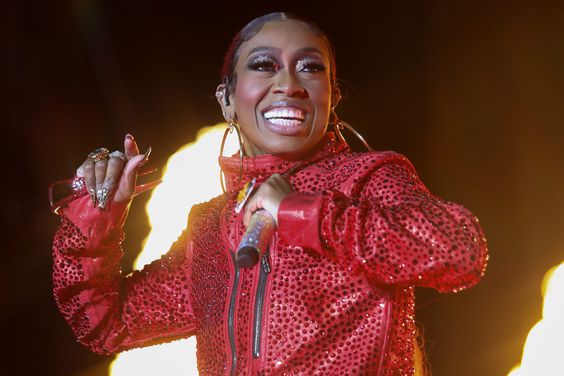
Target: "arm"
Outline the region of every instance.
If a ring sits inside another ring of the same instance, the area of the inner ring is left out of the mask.
[[[362,272],[374,283],[402,285],[416,285],[434,288],[442,292],[455,291],[474,285],[484,273],[487,257],[487,249],[483,233],[475,217],[462,206],[444,201],[430,194],[405,158],[393,158],[375,166],[361,177],[349,198],[337,190],[329,190],[319,195],[294,192],[283,200],[278,211],[279,234],[282,241],[314,250],[327,257],[331,257],[353,272]]]
[[[75,333],[79,341],[97,353],[106,354],[118,352],[131,348],[169,341],[194,334],[197,328],[190,301],[190,242],[190,236],[186,230],[165,256],[127,277],[122,275],[120,264],[122,253],[120,244],[123,239],[122,227],[127,215],[129,203],[114,203],[106,212],[95,208],[88,197],[83,197],[72,202],[64,211],[61,224],[55,236],[53,248],[54,264],[53,278],[55,299],[62,314]]]

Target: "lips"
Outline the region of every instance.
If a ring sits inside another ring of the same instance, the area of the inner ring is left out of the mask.
[[[274,104],[266,108],[263,112],[263,117],[265,118],[267,126],[272,132],[283,135],[293,135],[301,133],[305,126],[304,122],[308,113],[305,110],[294,105],[289,105],[285,103],[280,103],[278,104]]]

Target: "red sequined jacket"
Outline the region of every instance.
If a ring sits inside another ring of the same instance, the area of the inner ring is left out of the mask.
[[[237,269],[234,263],[234,251],[244,230],[241,216],[234,213],[235,194],[215,198],[192,208],[187,228],[165,256],[126,277],[120,271],[122,228],[127,212],[127,205],[114,205],[106,212],[94,208],[87,197],[76,199],[65,210],[54,243],[54,294],[60,310],[76,334],[79,341],[98,353],[107,354],[196,335],[198,367],[201,375],[278,375],[412,375],[415,340],[414,311],[414,286],[432,287],[442,292],[454,292],[474,285],[483,274],[487,258],[486,242],[476,218],[464,208],[431,195],[404,156],[391,152],[351,153],[329,133],[314,154],[304,162],[288,162],[273,156],[245,157],[243,181],[255,177],[265,179],[273,173],[287,171],[299,163],[303,164],[289,179],[296,192],[283,200],[278,213],[279,226],[268,252],[253,269]],[[239,190],[239,158],[221,158],[230,193]]]

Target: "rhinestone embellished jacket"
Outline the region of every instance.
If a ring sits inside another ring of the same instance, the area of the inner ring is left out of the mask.
[[[129,206],[115,204],[106,212],[94,208],[87,197],[77,199],[64,209],[61,224],[54,241],[54,294],[60,310],[80,341],[97,353],[107,354],[196,335],[198,367],[201,375],[412,375],[415,338],[414,313],[414,286],[430,287],[442,292],[454,292],[474,285],[484,273],[487,257],[486,242],[476,218],[465,208],[433,196],[420,181],[410,163],[404,156],[391,152],[352,153],[329,132],[314,153],[304,161],[289,162],[273,156],[245,157],[242,180],[240,176],[239,157],[221,158],[220,162],[226,174],[229,194],[193,207],[186,229],[165,256],[126,277],[120,271],[122,228]],[[268,252],[253,269],[238,269],[234,262],[234,252],[244,231],[241,215],[234,213],[235,197],[242,184],[255,176],[259,182],[276,172],[283,173],[291,169],[295,172],[288,178],[295,191],[281,202],[278,215],[278,227]]]

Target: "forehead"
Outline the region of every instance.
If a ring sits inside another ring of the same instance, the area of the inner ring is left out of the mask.
[[[291,53],[298,50],[309,49],[313,48],[319,51],[323,56],[328,58],[329,53],[326,42],[319,36],[313,32],[311,28],[306,24],[300,21],[294,20],[286,20],[282,21],[275,21],[264,24],[257,34],[241,45],[241,52],[240,56],[245,57],[254,49],[258,47],[265,47],[278,49],[283,53]]]

